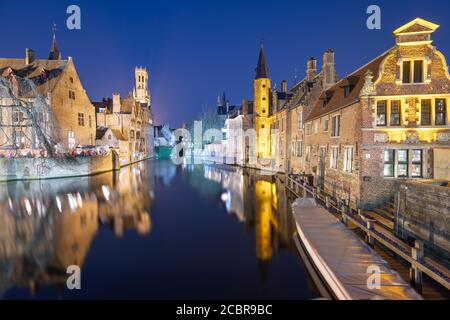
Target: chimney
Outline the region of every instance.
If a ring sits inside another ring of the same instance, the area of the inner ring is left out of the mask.
[[[246,98],[243,98],[242,103],[242,107],[241,105],[242,110],[242,114],[245,115],[249,114],[248,113],[248,102]]]
[[[286,93],[287,91],[287,84],[286,80],[283,80],[282,83],[282,92]]]
[[[323,64],[322,69],[323,67],[322,73],[323,71],[323,89],[326,90],[328,89],[335,84],[336,79],[335,78],[335,68],[334,57],[334,53],[332,49],[327,49],[323,56]]]
[[[120,113],[121,109],[120,93],[113,93],[113,113]]]
[[[313,81],[317,74],[317,60],[313,57],[311,57],[307,62],[307,76],[306,74],[307,81]]]
[[[27,65],[33,63],[35,60],[35,54],[34,50],[30,49],[31,48],[26,48],[26,52],[25,63]]]

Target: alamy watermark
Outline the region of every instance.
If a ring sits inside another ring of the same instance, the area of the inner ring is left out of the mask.
[[[66,13],[69,15],[66,21],[66,25],[69,30],[80,30],[81,28],[81,10],[79,6],[77,5],[69,5],[66,10]]]
[[[366,25],[369,30],[380,30],[381,28],[381,10],[379,6],[377,5],[371,5],[367,7],[366,13],[371,15],[367,18]]]
[[[66,282],[66,285],[69,290],[81,290],[81,268],[76,265],[72,265],[67,268],[67,269],[66,273],[69,275]]]

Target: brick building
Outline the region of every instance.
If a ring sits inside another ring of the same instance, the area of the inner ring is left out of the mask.
[[[114,93],[112,98],[104,99],[100,102],[94,102],[96,110],[96,123],[98,128],[109,128],[116,132],[122,139],[129,143],[125,151],[121,148],[120,153],[122,163],[128,163],[136,161],[153,154],[153,124],[150,106],[150,94],[148,86],[148,73],[146,69],[137,67],[135,70],[135,88],[122,100],[119,93]],[[97,141],[101,141],[102,137],[99,136]],[[101,133],[103,130],[97,130]]]
[[[57,142],[62,149],[69,149],[79,145],[93,145],[95,141],[95,110],[82,84],[71,57],[64,61],[58,49],[55,34],[53,39],[49,56],[47,60],[40,60],[35,58],[34,50],[27,49],[25,58],[10,59],[0,58],[0,76],[6,78],[13,88],[15,83],[24,84],[28,83],[36,87],[39,94],[45,99],[45,103],[49,105],[52,113],[52,141]],[[10,128],[0,133],[0,145],[14,145],[20,148],[31,148],[33,139],[24,140],[29,133],[25,131],[28,116],[19,110],[13,111],[12,118],[6,116],[7,110],[3,100],[0,117],[0,127]],[[23,88],[17,88],[17,99],[27,99],[23,94]],[[46,121],[51,121],[44,113],[39,121],[44,125]],[[6,133],[7,130],[14,130],[14,132]],[[33,96],[30,102],[37,97]],[[14,129],[10,129],[13,124]]]
[[[450,129],[449,120],[450,77],[445,57],[432,44],[431,35],[439,26],[430,22],[417,18],[394,31],[395,45],[390,49],[324,91],[310,113],[305,119],[305,129],[304,152],[305,162],[304,173],[313,175],[315,185],[341,199],[348,200],[352,207],[372,207],[391,198],[395,190],[395,181],[412,179],[450,179]]]

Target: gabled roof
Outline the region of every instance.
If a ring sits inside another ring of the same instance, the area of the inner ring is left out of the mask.
[[[24,59],[10,59],[0,58],[0,77],[7,77],[10,68],[12,69],[13,73],[16,77],[31,79],[37,87],[40,93],[43,94],[53,91],[59,78],[66,68],[68,63],[68,60],[35,60],[30,64],[26,64]]]
[[[365,78],[364,76],[369,69],[376,80],[379,74],[380,65],[387,55],[391,52],[392,48],[387,51],[365,65],[361,67],[346,77],[337,82],[334,86],[323,92],[313,108],[310,114],[306,117],[305,122],[310,121],[329,113],[336,111],[346,106],[350,105],[359,101],[360,92],[363,87],[365,82]],[[349,85],[354,86],[347,96],[345,96],[345,87]],[[326,104],[323,101],[328,100]]]
[[[396,36],[404,34],[426,33],[430,33],[435,31],[440,26],[436,24],[425,20],[421,18],[417,18],[400,27],[396,29],[393,33]]]

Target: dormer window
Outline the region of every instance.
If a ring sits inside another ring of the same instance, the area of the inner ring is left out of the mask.
[[[402,78],[402,82],[405,84],[414,83],[423,83],[424,81],[424,74],[423,69],[424,61],[422,60],[406,60],[408,61],[403,61],[402,70],[403,74]]]
[[[354,89],[355,85],[347,85],[349,86],[345,86],[344,89],[344,98],[347,98],[352,91]]]
[[[328,104],[330,101],[332,97],[334,92],[331,92],[327,91],[324,95],[322,100],[323,102],[323,108],[325,108]]]

